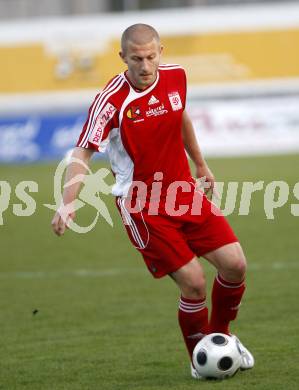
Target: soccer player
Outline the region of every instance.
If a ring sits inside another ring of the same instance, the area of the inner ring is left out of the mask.
[[[179,323],[190,358],[196,344],[205,334],[216,332],[230,334],[229,323],[236,318],[245,287],[246,260],[237,238],[226,220],[208,199],[203,191],[198,189],[191,174],[185,150],[195,164],[196,176],[205,179],[205,183],[212,192],[214,188],[214,177],[202,155],[196,139],[193,126],[186,110],[186,77],[184,69],[178,65],[160,64],[162,49],[157,31],[149,25],[136,24],[127,28],[122,35],[120,57],[127,66],[127,71],[114,77],[96,97],[89,110],[89,114],[72,156],[87,164],[93,153],[107,151],[116,182],[112,190],[130,240],[142,255],[146,265],[156,279],[169,275],[179,287],[181,294],[178,313]],[[212,311],[209,319],[206,303],[206,287],[203,269],[196,257],[202,257],[209,261],[217,271],[212,290]],[[52,225],[54,232],[59,236],[63,234],[67,226],[68,218],[75,218],[75,213],[70,209],[65,216],[60,207],[53,218]],[[80,186],[78,182],[63,191],[63,205],[67,206],[76,199]],[[71,163],[67,168],[66,182],[87,171],[82,164]],[[242,369],[253,368],[254,356],[236,339],[242,352]],[[199,377],[191,363],[191,376]]]

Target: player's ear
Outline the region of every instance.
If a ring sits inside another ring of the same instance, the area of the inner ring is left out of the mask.
[[[127,64],[127,62],[124,54],[121,50],[119,53],[119,55],[123,62]]]
[[[161,55],[164,49],[164,46],[162,45],[160,45],[160,55]]]

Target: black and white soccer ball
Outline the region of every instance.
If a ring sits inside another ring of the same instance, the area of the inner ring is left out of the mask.
[[[194,349],[192,359],[195,369],[202,378],[211,379],[224,379],[232,376],[239,370],[241,363],[241,352],[236,341],[233,337],[220,333],[212,333],[202,338],[197,344]]]

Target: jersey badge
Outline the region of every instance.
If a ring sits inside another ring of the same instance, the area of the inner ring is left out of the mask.
[[[139,107],[135,106],[131,106],[127,111],[127,113],[126,114],[129,119],[135,120],[141,117],[141,111]]]
[[[178,92],[173,92],[169,94],[168,95],[169,100],[171,104],[171,106],[173,111],[177,111],[183,108],[180,96]]]

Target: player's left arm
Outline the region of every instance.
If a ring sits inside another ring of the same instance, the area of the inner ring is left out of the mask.
[[[200,147],[197,141],[194,128],[191,120],[186,110],[185,109],[183,113],[182,128],[182,137],[185,149],[193,162],[194,162],[196,171],[196,177],[199,178],[205,177],[205,182],[210,184],[208,190],[214,191],[215,179],[213,174],[209,168],[201,152]]]

